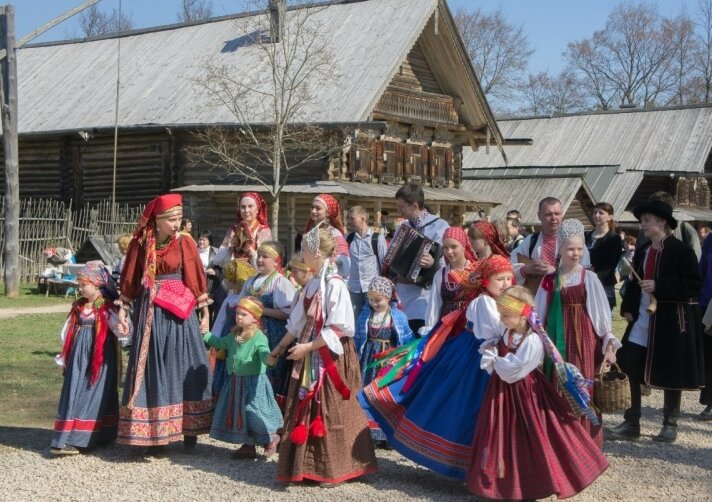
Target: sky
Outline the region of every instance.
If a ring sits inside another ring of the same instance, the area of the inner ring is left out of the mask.
[[[447,0],[452,10],[459,7],[472,8],[480,6],[487,12],[501,8],[510,23],[523,26],[532,47],[535,51],[531,58],[529,72],[534,73],[547,70],[553,73],[561,71],[564,65],[562,55],[568,42],[590,37],[595,30],[603,29],[609,12],[622,0],[501,0],[497,2],[489,0]],[[9,2],[16,6],[16,33],[19,38],[46,22],[80,4],[83,0],[18,0]],[[178,22],[176,15],[182,0],[121,0],[123,12],[131,14],[136,29]],[[78,16],[74,16],[34,41],[40,42],[69,38],[76,30]],[[689,14],[694,14],[698,0],[662,0],[658,3],[660,14],[673,17],[684,4]],[[239,12],[242,4],[241,0],[213,0],[213,15],[217,16]],[[102,0],[99,4],[101,8],[110,11],[119,7],[119,0]]]

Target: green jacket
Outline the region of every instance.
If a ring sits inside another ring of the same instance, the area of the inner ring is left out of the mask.
[[[270,351],[267,338],[261,330],[256,330],[253,336],[246,342],[241,344],[237,342],[233,336],[229,334],[221,338],[214,335],[209,332],[205,334],[203,340],[208,345],[220,349],[227,350],[226,365],[228,375],[247,376],[252,376],[266,373],[267,366],[266,362]]]

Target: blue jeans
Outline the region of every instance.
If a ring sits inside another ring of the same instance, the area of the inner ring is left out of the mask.
[[[368,301],[367,293],[357,292],[359,293],[349,291],[350,296],[352,304],[354,315],[354,322],[357,322],[361,312]]]

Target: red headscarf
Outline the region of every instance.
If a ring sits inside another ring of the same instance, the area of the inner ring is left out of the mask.
[[[461,243],[465,250],[465,255],[466,259],[473,263],[477,263],[477,258],[469,240],[465,231],[462,227],[450,227],[445,230],[443,237],[443,240],[447,238],[456,240]]]
[[[479,220],[473,224],[473,227],[482,235],[489,245],[493,254],[500,255],[508,258],[509,254],[500,237],[499,232],[494,224],[483,220]]]
[[[254,200],[258,210],[256,218],[259,223],[263,226],[268,226],[268,223],[266,209],[266,204],[261,195],[256,192],[244,192],[238,199],[238,203],[237,214],[234,227],[237,227],[243,220],[240,211],[240,206],[243,199],[248,198]]]
[[[481,261],[479,271],[484,282],[493,275],[504,272],[509,272],[513,274],[513,267],[510,260],[502,255],[493,254]]]
[[[320,194],[313,199],[313,202],[318,202],[326,208],[327,212],[327,217],[331,226],[340,231],[342,235],[346,235],[345,228],[341,216],[340,204],[336,198],[329,194]],[[312,229],[315,223],[310,219],[306,226],[304,233],[305,233]]]
[[[147,289],[151,289],[155,286],[156,264],[155,250],[156,244],[156,234],[153,223],[158,215],[170,209],[182,205],[182,198],[181,194],[173,193],[157,196],[147,204],[139,220],[132,237],[145,248],[145,256],[143,284]]]

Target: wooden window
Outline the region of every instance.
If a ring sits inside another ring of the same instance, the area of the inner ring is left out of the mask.
[[[383,183],[393,183],[398,182],[402,179],[403,173],[403,158],[405,150],[404,145],[393,141],[385,141],[381,142],[381,149],[379,159],[379,180]]]
[[[406,149],[405,170],[405,175],[406,181],[424,182],[429,178],[428,173],[428,166],[429,162],[428,153],[428,147],[424,145],[408,144]]]
[[[355,181],[361,181],[368,180],[372,173],[372,157],[368,139],[364,138],[358,138],[352,144],[349,159],[349,174],[351,179]]]
[[[430,172],[432,185],[438,187],[447,187],[451,175],[452,157],[451,149],[446,147],[432,147],[430,150]]]

